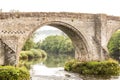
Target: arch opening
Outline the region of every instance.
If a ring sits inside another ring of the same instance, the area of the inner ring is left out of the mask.
[[[65,62],[66,61],[74,58],[74,53],[75,55],[73,44],[72,46],[72,42],[71,40],[65,33],[60,30],[56,28],[54,28],[51,26],[43,26],[40,28],[36,30],[38,31],[35,31],[35,36],[33,32],[33,35],[36,37],[32,38],[34,37],[31,38],[31,37],[26,41],[25,45],[22,50],[25,52],[28,52],[25,50],[27,50],[33,53],[34,55],[33,51],[35,51],[39,49],[39,50],[44,51],[45,51],[46,54],[45,57],[38,57],[37,59],[39,62],[39,59],[43,59],[44,60],[43,62],[45,66],[50,67],[63,67]],[[27,49],[27,46],[31,39],[35,39],[31,41],[34,41],[35,45],[33,48]],[[34,59],[33,60],[36,58],[32,58],[30,59],[28,56],[28,61]],[[45,31],[45,28],[49,28],[47,29]],[[23,52],[19,53],[22,54],[22,53]],[[39,37],[40,39],[37,38]],[[46,56],[47,54],[47,58]],[[50,28],[52,29],[49,29]],[[20,62],[21,64],[21,61]]]
[[[120,62],[120,29],[116,29],[113,33],[112,31],[112,35],[111,35],[109,40],[107,46],[109,53],[110,57],[114,59],[115,59]]]
[[[29,39],[32,34],[36,31],[42,27],[47,26],[51,26],[56,28],[64,32],[71,40],[75,50],[75,59],[78,59],[80,61],[90,61],[93,59],[89,57],[91,56],[90,52],[89,47],[85,37],[83,35],[80,31],[71,25],[68,24],[63,22],[57,22],[59,21],[55,22],[57,21],[53,21],[51,22],[43,23],[43,24],[36,26],[29,34],[27,38],[26,36],[26,40]]]
[[[74,27],[73,26],[63,22],[58,22],[55,21],[51,22],[45,23],[37,27],[37,28],[32,31],[32,33],[38,29],[39,28],[45,26],[51,26],[59,29],[65,33],[71,40],[75,49],[75,58],[81,61],[88,61],[89,56],[85,56],[83,57],[81,56],[85,55],[89,53],[88,46],[87,42],[85,38],[80,31],[79,31]]]

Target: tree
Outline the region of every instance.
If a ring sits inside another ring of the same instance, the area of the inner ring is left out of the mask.
[[[28,39],[25,44],[23,48],[21,49],[25,51],[32,49],[35,45],[35,44],[32,37]]]
[[[66,53],[70,54],[74,54],[74,48],[70,39],[68,37],[60,36],[56,36],[58,35],[54,36],[49,36],[46,38],[45,39],[41,44],[41,49],[45,50],[47,53],[51,53],[60,54],[68,54]]]
[[[30,50],[31,49],[35,47],[36,45],[34,41],[34,40],[36,33],[33,33],[30,38],[26,41],[22,49],[24,51]]]
[[[66,38],[65,38],[61,44],[59,49],[59,53],[66,53],[67,54],[68,53],[72,53],[70,54],[74,53],[74,48],[72,42],[71,41],[68,37]]]
[[[120,59],[120,30],[119,30],[113,34],[108,44],[108,49],[110,53],[111,57],[112,57],[120,61],[119,57]]]
[[[34,48],[36,49],[40,49],[41,47],[41,41],[40,41],[36,43],[35,42]]]

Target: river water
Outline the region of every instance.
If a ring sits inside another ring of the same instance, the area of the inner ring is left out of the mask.
[[[31,78],[33,80],[120,80],[120,76],[116,76],[109,78],[111,77],[102,77],[88,76],[83,76],[76,73],[72,73],[64,71],[64,68],[63,67],[51,68],[50,68],[46,66],[42,63],[34,65],[33,64],[30,70]]]
[[[81,79],[80,79],[78,74],[70,73],[69,73],[63,70],[65,69],[63,67],[51,68],[47,67],[43,64],[42,63],[40,64],[33,65],[30,71],[32,78],[32,80],[83,80]]]
[[[64,71],[64,70],[63,66],[65,61],[64,60],[64,59],[56,57],[56,60],[55,57],[49,57],[44,61],[42,61],[40,60],[36,62],[36,59],[35,61],[31,61],[26,64],[29,69],[30,67],[30,70],[31,80],[120,80],[120,76],[109,77],[103,76],[105,77],[101,76],[103,77],[97,76],[83,76],[76,73],[72,73]],[[27,64],[32,64],[28,66]]]

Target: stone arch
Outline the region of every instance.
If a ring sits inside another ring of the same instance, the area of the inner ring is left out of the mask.
[[[90,53],[90,52],[89,48],[90,50],[88,43],[86,39],[80,31],[73,26],[69,24],[59,21],[49,21],[51,22],[46,22],[40,25],[36,25],[38,26],[31,31],[26,39],[27,40],[33,33],[34,32],[39,28],[43,26],[48,25],[55,27],[61,30],[68,35],[72,42],[74,46],[75,50],[75,58],[80,60],[81,61],[90,61],[90,55],[89,57]]]

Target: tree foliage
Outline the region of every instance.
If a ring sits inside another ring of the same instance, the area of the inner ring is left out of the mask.
[[[60,54],[58,53],[63,54],[69,54],[69,53],[74,55],[74,48],[70,39],[68,38],[70,37],[65,36],[61,36],[55,35],[57,36],[49,36],[46,38],[44,38],[46,39],[41,42],[42,41],[40,41],[36,43],[35,43],[33,39],[34,37],[29,38],[26,42],[22,50],[24,51],[28,51],[33,48],[36,49],[40,49],[44,50],[48,53],[51,53]]]
[[[36,49],[40,49],[41,47],[41,41],[40,41],[36,43],[35,42],[34,48]]]
[[[34,39],[36,33],[33,33],[31,37],[28,39],[27,40],[24,45],[22,49],[24,51],[30,50],[30,49],[34,48],[35,44]]]
[[[32,38],[29,38],[26,42],[23,48],[21,49],[25,51],[32,49],[34,47],[35,43],[34,43]]]
[[[41,49],[45,50],[47,53],[53,53],[57,54],[62,53],[63,54],[67,54],[72,53],[70,54],[74,53],[74,48],[71,41],[68,37],[60,36],[48,36],[41,44]]]
[[[111,56],[116,59],[119,60],[120,54],[120,30],[119,30],[115,32],[112,36],[108,44],[108,49],[110,53]]]

